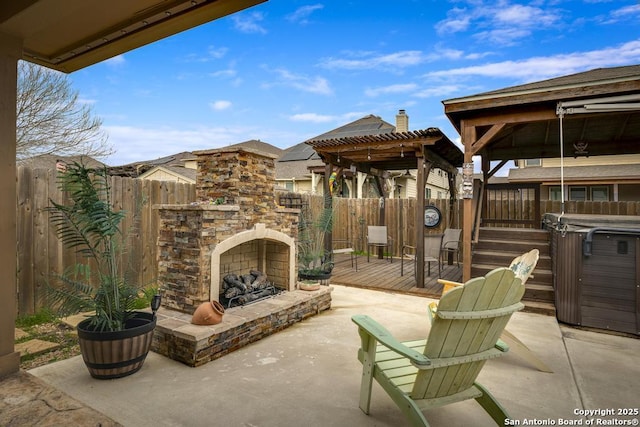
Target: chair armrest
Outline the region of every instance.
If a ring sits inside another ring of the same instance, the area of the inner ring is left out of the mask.
[[[463,283],[456,282],[447,280],[445,279],[437,279],[437,282],[443,285],[443,290],[442,294],[443,294],[457,287],[462,286],[463,286]]]
[[[402,248],[401,253],[402,251],[402,255],[404,255],[406,254],[406,250],[416,251],[416,247],[414,246],[407,245],[403,245]]]
[[[459,250],[460,242],[460,240],[449,240],[445,241],[444,238],[441,243],[441,248],[444,252],[444,250],[451,251]],[[449,247],[447,247],[449,243],[453,244]]]
[[[360,333],[365,333],[374,338],[375,340],[389,349],[409,359],[414,365],[423,366],[427,366],[431,364],[430,359],[421,353],[405,345],[398,341],[381,325],[367,315],[356,315],[352,317],[352,321],[357,324],[360,330]]]

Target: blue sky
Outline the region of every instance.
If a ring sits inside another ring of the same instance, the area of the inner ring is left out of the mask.
[[[91,103],[95,114],[101,117],[115,154],[106,159],[111,166],[152,159],[179,152],[222,147],[255,138],[284,149],[371,113],[393,124],[399,108],[408,111],[410,130],[438,127],[455,142],[460,138],[444,115],[442,100],[467,96],[491,90],[597,68],[640,64],[640,0],[557,0],[509,1],[461,0],[327,1],[323,2],[272,0],[252,8],[201,26],[71,74],[70,78],[82,102]]]

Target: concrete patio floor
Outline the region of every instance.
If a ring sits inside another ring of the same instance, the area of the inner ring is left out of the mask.
[[[91,379],[79,356],[28,371],[36,378],[125,426],[398,426],[408,424],[401,412],[375,382],[370,416],[363,414],[358,407],[361,366],[356,357],[359,341],[356,327],[349,318],[355,314],[368,314],[384,325],[401,340],[427,336],[429,325],[425,312],[429,298],[339,286],[334,286],[332,309],[198,368],[192,368],[151,352],[142,369],[131,377],[104,381]],[[638,420],[639,416],[617,416],[617,410],[637,409],[640,395],[640,339],[582,330],[559,325],[553,317],[520,312],[514,315],[507,328],[534,350],[555,373],[539,372],[514,354],[488,361],[478,380],[488,388],[509,412],[514,425],[532,425],[531,420],[556,422],[548,425],[561,425],[561,420],[575,420],[576,425],[588,425],[588,417],[594,420],[593,425],[604,425],[609,419]],[[492,426],[491,420],[474,400],[425,412],[431,426]],[[613,410],[615,415],[586,417],[580,414],[586,411]],[[86,415],[87,425],[98,425],[99,419]]]

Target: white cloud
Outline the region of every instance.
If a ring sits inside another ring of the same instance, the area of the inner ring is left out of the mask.
[[[365,95],[371,97],[376,97],[382,95],[392,94],[397,93],[405,93],[410,92],[416,90],[417,85],[412,83],[408,83],[406,84],[396,84],[382,87],[374,88],[369,88],[365,89]]]
[[[212,77],[229,78],[235,77],[237,75],[237,71],[233,69],[228,68],[228,69],[219,70],[208,74]]]
[[[381,54],[369,52],[351,53],[347,55],[352,58],[329,58],[323,59],[320,65],[325,68],[332,69],[349,69],[353,70],[362,69],[381,69],[398,70],[396,69],[417,65],[426,61],[428,59],[419,50],[411,50],[409,51],[402,51],[386,54]]]
[[[78,98],[76,102],[79,104],[86,105],[92,105],[96,104],[97,100],[93,99],[83,98]]]
[[[299,114],[295,114],[290,116],[290,120],[300,122],[324,123],[335,121],[336,117],[329,115],[322,115],[315,113],[301,113]]]
[[[319,76],[311,77],[305,75],[295,74],[285,69],[279,68],[281,69],[269,70],[276,74],[280,78],[275,82],[267,83],[263,84],[263,87],[268,88],[275,86],[281,86],[290,87],[304,92],[308,92],[323,95],[330,95],[334,93],[327,79]]]
[[[212,109],[218,111],[226,110],[226,109],[230,108],[232,104],[230,101],[224,100],[218,100],[209,104]]]
[[[242,32],[247,33],[255,33],[266,34],[267,30],[259,24],[264,20],[264,15],[260,12],[254,12],[250,13],[244,13],[231,15],[236,29]]]
[[[308,19],[309,17],[314,11],[323,9],[325,5],[319,4],[309,5],[303,6],[297,9],[292,13],[286,16],[286,19],[292,22],[303,24],[307,24],[309,22]]]
[[[471,20],[471,16],[467,14],[467,9],[454,8],[448,12],[449,17],[448,18],[437,23],[435,27],[437,33],[442,34],[447,34],[465,31],[469,28]]]
[[[359,118],[363,117],[368,113],[358,112],[349,112],[339,115],[325,115],[314,113],[301,113],[292,115],[288,118],[292,121],[300,122],[321,123],[328,123],[330,122],[339,123],[352,121]]]
[[[415,97],[421,98],[438,97],[447,96],[451,94],[460,92],[462,88],[460,85],[444,84],[445,85],[431,86],[428,88],[419,91],[414,94]]]
[[[475,34],[475,37],[481,40],[500,45],[507,46],[515,44],[517,40],[522,39],[532,34],[531,30],[524,28],[512,27],[514,28],[503,28],[480,32]]]
[[[548,26],[554,24],[560,17],[552,11],[546,11],[540,8],[516,4],[505,7],[498,7],[493,16],[496,22],[508,26],[521,25],[528,26],[535,25],[536,27],[543,26]]]
[[[124,65],[126,62],[124,55],[120,54],[106,60],[103,62],[106,64],[113,67],[118,67]]]
[[[109,136],[109,143],[114,147],[119,147],[115,153],[108,158],[107,163],[111,165],[120,165],[138,161],[149,160],[185,151],[190,151],[217,148],[243,141],[254,137],[250,129],[239,127],[230,128],[222,127],[209,127],[186,130],[169,127],[149,128],[142,128],[131,126],[103,126]]]
[[[435,26],[436,32],[441,36],[445,37],[452,34],[470,31],[478,31],[475,36],[483,40],[487,40],[499,45],[511,45],[521,39],[529,36],[537,30],[551,27],[561,22],[561,13],[556,9],[517,4],[510,4],[509,1],[488,2],[473,0],[467,0],[467,7],[455,7],[448,11],[447,18],[439,22]]]
[[[467,76],[477,76],[514,79],[523,83],[581,72],[595,68],[621,66],[640,62],[640,39],[625,43],[619,46],[597,50],[554,55],[546,57],[536,57],[520,60],[514,60],[491,63],[487,64],[426,73],[425,77],[433,79],[450,78],[459,78]]]
[[[207,50],[208,55],[210,58],[219,59],[225,56],[229,49],[225,47],[221,47],[209,46]]]
[[[638,19],[640,16],[640,4],[635,4],[637,5],[632,5],[628,6],[618,9],[612,11],[610,15],[611,19],[606,23],[614,23],[618,22],[622,20],[631,19]]]
[[[208,46],[205,55],[200,52],[195,53],[191,53],[186,56],[186,62],[208,62],[219,59],[223,58],[227,54],[229,49],[225,47]]]

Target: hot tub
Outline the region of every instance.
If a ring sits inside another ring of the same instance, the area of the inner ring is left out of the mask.
[[[556,311],[558,320],[566,323],[640,335],[640,216],[589,215],[579,214],[554,214],[550,213],[543,216],[543,226],[551,232],[551,253],[554,282]]]

